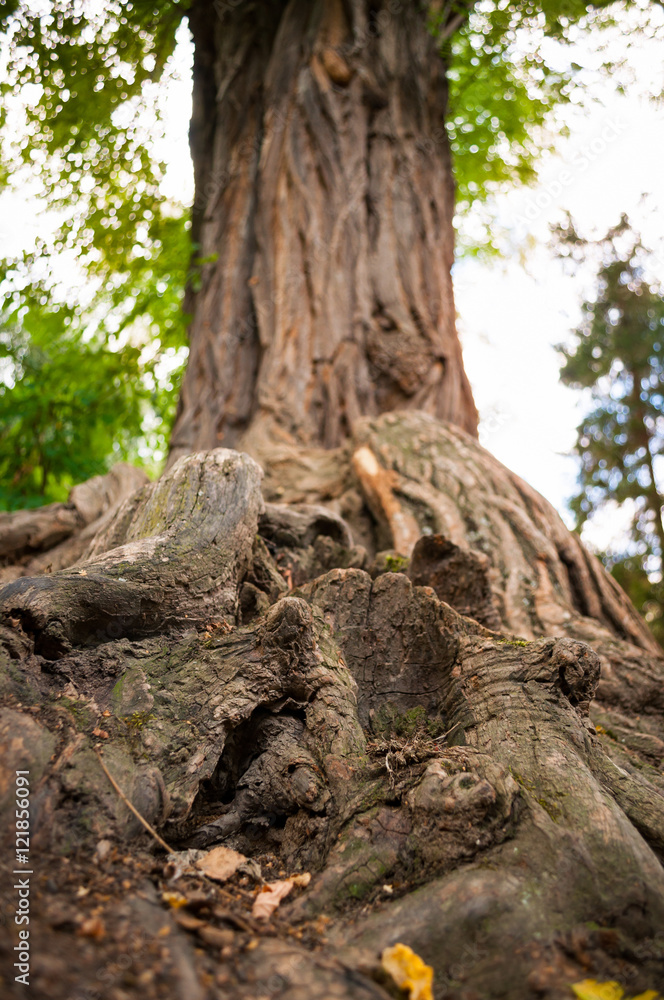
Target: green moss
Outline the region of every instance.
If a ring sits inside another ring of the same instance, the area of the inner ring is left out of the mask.
[[[359,853],[364,856],[363,860],[354,871],[348,873],[341,886],[341,892],[337,894],[337,902],[342,903],[344,899],[349,897],[355,900],[362,900],[380,883],[386,878],[389,872],[389,868],[379,856],[375,855],[367,856],[367,844],[363,841],[357,849]],[[344,862],[347,854],[344,850]]]
[[[536,800],[540,806],[544,809],[553,821],[557,823],[562,818],[562,810],[554,803],[552,803],[542,797],[536,798]]]
[[[515,781],[530,794],[532,798],[549,816],[555,823],[559,822],[563,816],[563,811],[560,805],[554,801],[537,794],[537,789],[535,785],[510,767],[510,772]],[[566,793],[556,792],[557,797],[563,799],[566,795]]]
[[[524,647],[530,644],[530,641],[517,639],[518,640],[513,640],[506,638],[501,637],[495,640],[496,642],[507,645],[517,647]]]
[[[124,722],[128,729],[134,732],[139,732],[148,721],[153,717],[153,713],[146,711],[134,711],[131,715],[124,718]]]
[[[385,566],[387,572],[397,573],[405,571],[409,564],[409,560],[408,557],[396,554],[394,555],[386,555]]]
[[[92,725],[95,720],[93,714],[87,705],[77,700],[66,697],[59,698],[56,704],[69,712],[72,716],[76,729],[80,731],[87,729]]]
[[[39,702],[39,692],[30,682],[28,678],[2,648],[0,648],[0,695],[12,695],[25,704],[34,704]]]
[[[382,736],[393,735],[409,739],[419,735],[424,735],[431,738],[441,735],[444,730],[441,720],[429,718],[425,708],[419,705],[400,713],[392,702],[387,702],[376,712],[371,722],[371,729],[374,734]]]

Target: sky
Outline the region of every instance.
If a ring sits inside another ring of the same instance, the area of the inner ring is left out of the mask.
[[[651,94],[664,92],[664,64],[660,40],[630,40],[623,31],[603,36],[609,54],[626,58],[625,68],[610,78],[600,75],[596,37],[580,38],[572,57],[583,66],[587,84],[583,101],[563,111],[571,135],[556,140],[555,153],[541,156],[538,184],[497,196],[486,208],[493,214],[509,256],[493,263],[462,257],[454,266],[455,297],[466,366],[480,413],[480,440],[489,450],[549,499],[571,525],[565,502],[574,489],[577,462],[569,456],[586,397],[559,384],[560,359],[554,346],[568,340],[580,317],[580,302],[593,291],[588,275],[569,277],[548,246],[550,225],[570,211],[582,233],[602,235],[625,211],[657,254],[658,276],[664,281],[664,104],[652,102]],[[186,140],[191,104],[191,45],[182,27],[171,83],[162,96],[165,133],[156,150],[169,164],[164,189],[167,194],[188,204],[193,198],[193,178]],[[28,182],[15,194],[0,197],[0,244],[5,255],[29,244],[44,225],[33,190]],[[625,518],[611,509],[585,531],[586,541],[600,548],[621,531]],[[472,235],[476,220],[472,214],[458,223],[464,233]],[[615,84],[622,82],[625,92],[619,93]]]

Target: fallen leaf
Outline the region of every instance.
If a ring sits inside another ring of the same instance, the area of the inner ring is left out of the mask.
[[[304,888],[308,886],[311,880],[311,874],[307,872],[291,876],[289,880],[295,886]]]
[[[190,914],[190,913],[178,911],[174,916],[176,923],[185,930],[198,930],[198,929],[206,926],[207,922]]]
[[[625,990],[615,981],[609,981],[601,983],[594,980],[585,980],[570,986],[578,1000],[623,1000]],[[630,1000],[658,1000],[659,994],[655,991],[649,990]]]
[[[102,839],[97,844],[95,850],[95,856],[98,861],[104,861],[108,856],[112,849],[112,842],[106,839]]]
[[[259,919],[267,919],[278,907],[283,899],[290,893],[294,886],[306,887],[311,879],[310,873],[302,873],[284,880],[280,880],[266,884],[263,889],[255,898],[252,909],[252,916]]]
[[[89,937],[100,941],[105,935],[105,927],[103,921],[98,917],[92,917],[94,918],[89,918],[82,923],[78,931],[81,936]]]
[[[433,969],[425,964],[421,958],[409,947],[401,943],[397,943],[393,947],[385,949],[381,956],[381,963],[384,969],[392,978],[400,989],[409,990],[409,1000],[433,1000],[432,986],[433,978]]]
[[[195,866],[207,876],[218,881],[223,882],[230,878],[247,859],[243,854],[223,846],[219,846],[209,851],[201,858],[195,862]]]
[[[108,732],[102,729],[96,728],[92,732],[92,734],[99,738],[107,739],[109,736]]]
[[[571,988],[578,1000],[622,1000],[624,993],[623,988],[616,982],[612,982],[598,983],[597,981],[588,979],[572,985]]]
[[[266,884],[263,890],[255,898],[252,909],[252,917],[260,919],[268,919],[271,915],[278,907],[283,899],[291,892],[294,884],[290,879],[279,881]]]
[[[187,905],[187,897],[178,892],[170,891],[162,892],[162,900],[175,910]]]

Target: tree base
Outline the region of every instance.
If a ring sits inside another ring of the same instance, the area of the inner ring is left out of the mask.
[[[31,772],[31,982],[38,994],[70,998],[89,989],[111,997],[384,997],[400,995],[379,961],[383,949],[401,941],[433,967],[435,997],[571,997],[570,984],[589,978],[620,981],[629,995],[664,986],[664,783],[663,657],[626,598],[541,499],[462,432],[418,414],[386,416],[362,425],[346,450],[271,456],[263,489],[274,503],[262,503],[259,466],[246,456],[222,450],[181,459],[160,481],[129,498],[76,564],[44,577],[17,579],[0,591],[4,651],[0,657],[3,815],[9,838],[4,856],[14,862],[15,771]],[[268,921],[251,915],[255,888],[300,870],[313,873],[309,887],[295,890]],[[243,853],[251,862],[223,885],[201,875],[194,853],[220,843]],[[10,945],[2,954],[6,988],[16,990],[12,889],[6,897]],[[126,803],[176,852],[168,859]]]

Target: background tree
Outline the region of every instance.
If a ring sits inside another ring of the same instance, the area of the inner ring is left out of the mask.
[[[175,404],[169,381],[156,370],[160,359],[139,346],[123,342],[98,323],[96,328],[68,303],[45,305],[49,298],[32,287],[38,298],[16,304],[9,300],[0,312],[0,362],[2,374],[0,393],[0,506],[5,509],[27,507],[65,499],[73,486],[107,470],[110,462],[128,459],[154,469],[159,467],[150,457],[164,447],[164,433],[160,424],[171,416]]]
[[[583,304],[583,320],[572,346],[561,348],[566,360],[561,370],[562,381],[575,388],[590,390],[591,407],[578,426],[576,452],[580,459],[579,488],[571,503],[579,527],[609,503],[626,504],[631,513],[630,537],[604,555],[605,562],[649,620],[660,641],[664,640],[662,565],[664,554],[664,468],[664,297],[660,286],[649,274],[650,256],[625,216],[600,240],[581,239],[570,220],[556,231],[558,251],[575,266],[592,260],[597,266],[596,296]]]

